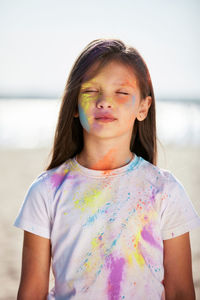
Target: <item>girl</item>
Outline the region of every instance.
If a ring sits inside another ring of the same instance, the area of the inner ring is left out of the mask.
[[[90,43],[79,56],[70,73],[64,94],[55,135],[52,158],[47,170],[37,177],[29,189],[15,224],[24,230],[24,239],[21,280],[17,299],[35,299],[114,300],[131,300],[184,299],[191,300],[195,298],[192,274],[189,232],[193,227],[200,225],[200,221],[182,185],[171,173],[156,166],[156,139],[155,102],[152,84],[148,69],[140,55],[134,48],[127,46],[120,40],[108,39],[98,39]],[[56,282],[54,288],[48,293],[50,260]]]

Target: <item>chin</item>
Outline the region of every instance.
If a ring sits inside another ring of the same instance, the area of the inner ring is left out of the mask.
[[[92,131],[88,134],[92,134],[91,135],[96,137],[100,139],[111,139],[116,138],[124,134],[119,132],[120,131],[115,132],[112,132],[107,129],[108,130],[103,130],[100,132],[101,131],[96,132],[98,131]]]

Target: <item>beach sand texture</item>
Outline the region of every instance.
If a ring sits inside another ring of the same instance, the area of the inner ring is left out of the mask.
[[[0,260],[0,273],[2,288],[1,286],[0,300],[12,300],[16,299],[17,291],[20,279],[21,263],[21,255],[23,236],[23,231],[14,227],[13,223],[18,212],[27,190],[31,183],[47,165],[49,149],[14,150],[4,150],[0,149],[0,156],[1,178],[0,182],[1,196],[0,225],[1,229],[0,236],[1,243]],[[163,148],[159,148],[159,158],[158,165],[173,172],[174,175],[182,182],[192,201],[199,215],[200,215],[200,202],[199,198],[200,190],[200,161],[199,156],[200,152],[200,148],[192,148],[188,147],[184,148],[172,146],[167,146],[164,153]],[[200,299],[200,228],[192,230],[191,237],[193,268],[193,275],[196,293],[196,300]],[[54,283],[51,274],[50,287]]]

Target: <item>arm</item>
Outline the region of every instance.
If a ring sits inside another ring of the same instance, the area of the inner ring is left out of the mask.
[[[195,300],[195,294],[192,275],[192,271],[191,252],[190,245],[189,232],[182,235],[172,239],[164,240],[164,278],[165,294],[166,300]]]
[[[28,232],[24,231],[23,255],[22,256],[22,267],[20,284],[18,294],[17,300],[23,300],[27,299],[32,300],[43,300],[47,298],[49,283],[49,273],[50,269],[51,253],[50,240],[36,235]]]

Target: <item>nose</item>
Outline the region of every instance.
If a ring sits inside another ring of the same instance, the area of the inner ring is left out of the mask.
[[[97,108],[103,109],[112,108],[113,106],[111,97],[108,97],[101,95],[100,96],[98,99],[96,104]]]

